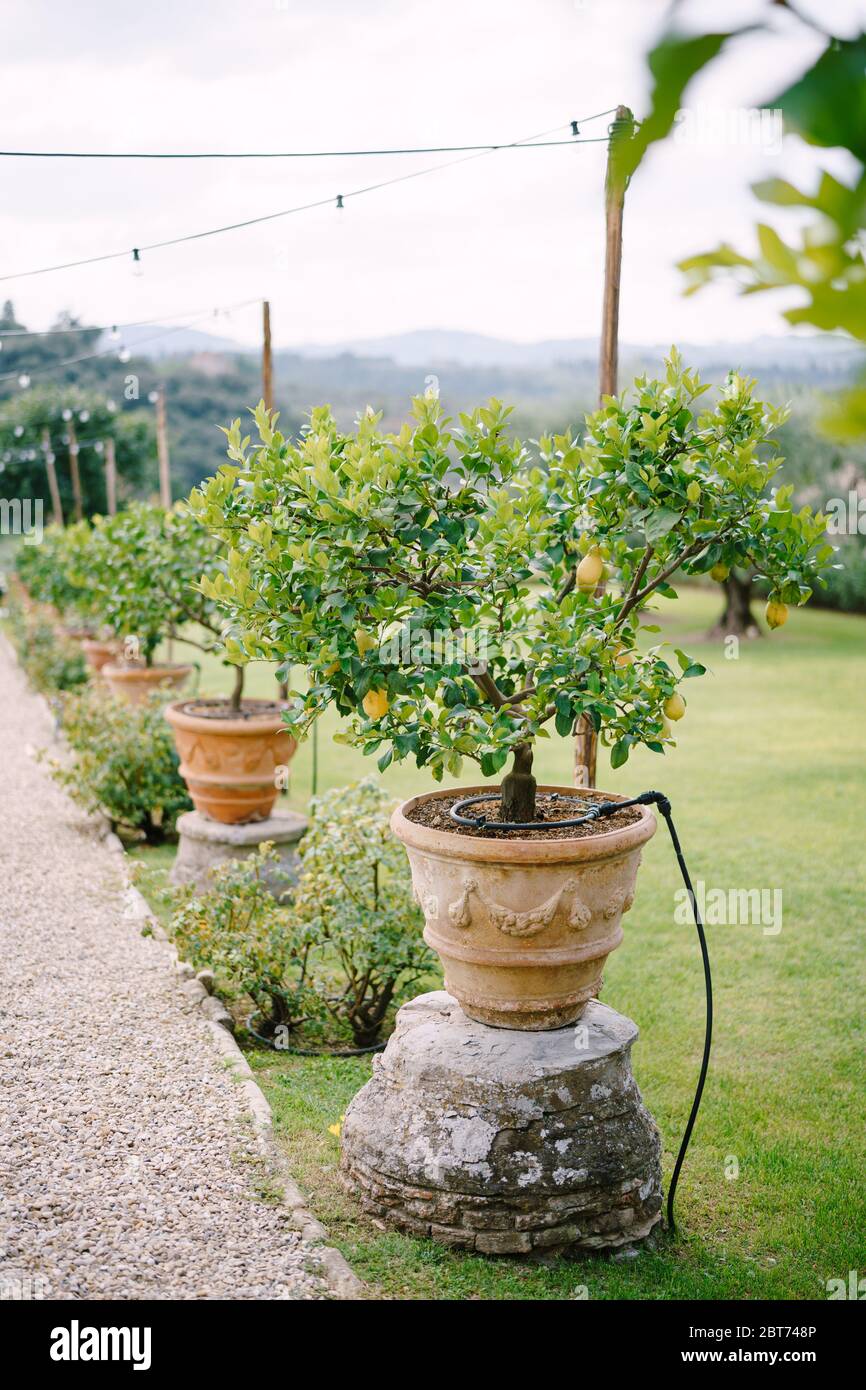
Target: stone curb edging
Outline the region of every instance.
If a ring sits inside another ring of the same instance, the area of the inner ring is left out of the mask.
[[[328,1244],[328,1231],[308,1209],[304,1195],[291,1175],[274,1136],[271,1108],[233,1034],[233,1020],[221,1001],[210,993],[213,977],[210,971],[195,973],[191,965],[178,959],[176,949],[140,891],[130,882],[125,850],[117,835],[109,829],[103,837],[108,848],[119,856],[125,887],[125,916],[148,930],[172,952],[181,992],[193,1008],[197,1007],[203,1016],[216,1048],[227,1062],[239,1084],[252,1117],[256,1136],[263,1157],[277,1171],[282,1189],[282,1202],[289,1212],[289,1225],[309,1244],[315,1246],[315,1256],[333,1293],[340,1299],[355,1300],[367,1297],[367,1288],[338,1250]]]

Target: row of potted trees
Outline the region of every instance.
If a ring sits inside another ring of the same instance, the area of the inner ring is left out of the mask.
[[[195,664],[156,660],[160,645],[174,643],[204,654],[223,655],[220,613],[196,585],[202,573],[220,574],[225,566],[221,547],[184,507],[169,510],[136,502],[115,516],[46,531],[43,546],[22,548],[17,574],[29,597],[48,604],[68,637],[79,639],[89,666],[117,699],[138,705],[157,691],[180,690],[190,679]],[[197,810],[229,824],[268,816],[277,796],[276,768],[288,764],[296,745],[282,721],[283,702],[243,698],[244,665],[234,665],[230,691],[223,696],[177,700],[166,707],[181,759],[180,770]]]
[[[193,493],[186,508],[158,519],[141,508],[93,528],[95,578],[77,577],[117,636],[138,635],[145,669],[161,635],[181,636],[193,622],[240,672],[251,659],[277,662],[280,681],[303,667],[308,683],[262,711],[242,700],[239,679],[231,700],[169,706],[192,796],[220,820],[256,815],[249,800],[228,805],[226,773],[213,771],[209,740],[215,728],[248,730],[233,776],[245,785],[257,776],[256,730],[275,738],[302,738],[329,705],[343,718],[340,739],[378,757],[380,771],[408,756],[435,779],[458,777],[467,758],[487,779],[507,770],[483,824],[458,824],[450,813],[457,799],[488,793],[485,784],[416,795],[395,813],[391,827],[407,848],[426,941],[443,958],[448,986],[471,1016],[495,1025],[547,1030],[574,1020],[599,988],[605,959],[622,938],[621,917],[631,904],[640,852],[656,826],[648,808],[625,809],[612,821],[545,831],[542,824],[575,818],[599,792],[536,786],[532,761],[537,740],[591,728],[619,768],[637,745],[664,754],[687,707],[681,685],[705,671],[701,664],[655,640],[654,604],[675,598],[674,578],[745,567],[770,585],[769,625],[780,626],[789,606],[805,602],[832,556],[822,516],[790,507],[791,489],[774,483],[780,463],[772,438],[785,413],[754,398],[754,384],[733,374],[714,398],[673,351],[661,380],[638,379],[622,399],[606,398],[581,435],[544,436],[531,450],[510,435],[507,409],[496,400],[453,423],[432,391],[413,401],[411,420],[393,434],[368,410],[350,433],[340,429],[327,408],[315,409],[297,441],[285,438],[263,403],[253,412],[259,443],[242,436],[239,420],[227,431],[229,463]],[[116,537],[137,560],[119,574],[109,558]]]

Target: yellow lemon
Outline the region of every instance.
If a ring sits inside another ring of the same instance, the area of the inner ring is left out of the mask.
[[[724,583],[730,575],[730,567],[720,562],[713,565],[710,571],[710,577],[715,581],[719,583]]]
[[[662,719],[662,734],[661,736],[663,741],[671,738],[672,733],[671,726],[667,718],[663,716]]]
[[[590,592],[594,591],[601,579],[604,571],[604,566],[602,558],[596,549],[585,555],[577,567],[576,576],[578,588],[583,592]]]
[[[676,721],[680,720],[684,715],[686,711],[686,706],[683,697],[678,693],[674,693],[665,700],[663,704],[663,710],[665,715],[669,720]]]
[[[364,629],[359,627],[355,631],[354,637],[359,654],[363,657],[366,653],[375,648],[376,644],[375,638],[368,632]]]
[[[615,659],[615,666],[618,668],[625,668],[634,664],[635,656],[633,651],[618,643]]]
[[[787,605],[780,601],[771,599],[766,605],[765,614],[766,620],[771,631],[784,625],[788,617],[788,609]]]
[[[362,704],[364,712],[370,719],[379,720],[387,713],[390,704],[386,690],[370,690],[363,699]]]

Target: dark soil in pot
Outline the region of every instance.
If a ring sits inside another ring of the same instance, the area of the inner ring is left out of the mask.
[[[243,701],[239,709],[233,708],[227,699],[196,699],[184,703],[179,707],[182,713],[195,718],[218,720],[250,720],[258,718],[273,718],[281,715],[285,705],[277,701],[255,700]]]
[[[602,819],[577,826],[554,830],[534,829],[506,830],[496,826],[495,821],[502,819],[500,802],[496,800],[479,802],[466,808],[465,814],[469,816],[483,815],[488,822],[483,828],[460,825],[449,816],[450,808],[466,797],[466,792],[455,788],[454,794],[423,802],[404,812],[408,820],[439,831],[478,838],[490,838],[522,840],[577,839],[599,835],[623,828],[641,819],[641,808],[628,807]],[[576,789],[574,796],[538,794],[536,806],[536,820],[543,822],[576,819],[586,814],[589,809],[587,802],[607,800],[606,796],[595,793],[591,790]]]

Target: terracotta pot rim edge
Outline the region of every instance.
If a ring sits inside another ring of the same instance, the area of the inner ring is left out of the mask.
[[[432,829],[409,819],[406,812],[421,803],[453,796],[456,790],[467,796],[489,792],[492,788],[487,784],[418,794],[406,800],[395,808],[390,821],[392,832],[408,847],[442,858],[484,862],[525,864],[588,861],[618,857],[640,848],[654,835],[657,828],[656,819],[650,807],[638,807],[640,818],[628,826],[581,838],[519,839],[495,839]],[[537,792],[575,794],[584,789],[553,784],[539,784]],[[613,801],[629,800],[625,795],[593,789],[602,799]]]
[[[150,676],[168,673],[174,675],[182,673],[187,674],[191,673],[194,668],[192,664],[178,663],[153,665],[149,666],[127,666],[112,662],[107,662],[103,670],[120,679],[146,679]]]
[[[294,737],[283,722],[279,714],[258,716],[254,720],[234,717],[215,719],[186,713],[183,707],[192,702],[188,699],[173,702],[165,706],[164,716],[173,727],[200,734],[212,734],[218,737],[223,736],[238,737],[283,732],[294,741]],[[262,700],[262,704],[275,702]]]

